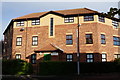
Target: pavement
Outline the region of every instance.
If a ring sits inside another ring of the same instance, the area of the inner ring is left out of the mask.
[[[66,76],[54,76],[56,75],[45,76],[31,75],[19,75],[21,76],[13,75],[2,75],[2,80],[120,80],[120,73],[108,73],[106,74],[82,74],[78,76],[71,76],[73,75],[69,76],[68,75]]]

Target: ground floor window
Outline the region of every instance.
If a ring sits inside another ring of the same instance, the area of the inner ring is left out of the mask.
[[[94,61],[93,54],[91,53],[87,53],[87,62],[93,62]]]
[[[32,54],[31,57],[31,63],[34,64],[36,63],[36,54]]]
[[[107,55],[106,54],[102,54],[102,62],[106,62],[107,61],[106,57],[107,59]]]
[[[21,59],[21,54],[16,54],[16,59]]]
[[[66,61],[73,61],[73,55],[71,54],[67,54],[66,57]]]
[[[115,55],[115,59],[120,58],[120,54],[115,54],[114,57]]]

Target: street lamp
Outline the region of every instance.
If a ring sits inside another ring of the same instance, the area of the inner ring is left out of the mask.
[[[80,28],[81,24],[79,24],[79,15],[78,13],[78,18],[77,31],[77,74],[80,75],[80,52],[79,39],[79,26]]]

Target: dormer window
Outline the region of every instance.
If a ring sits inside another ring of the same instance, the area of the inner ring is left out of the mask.
[[[117,29],[119,24],[118,23],[118,22],[113,20],[112,23],[113,27],[116,29]]]
[[[32,20],[32,25],[40,25],[40,20],[38,19],[34,19],[36,20]]]
[[[70,23],[74,22],[74,17],[65,17],[64,20],[65,23]]]
[[[24,21],[18,21],[16,26],[24,26]]]
[[[105,17],[101,16],[99,16],[99,21],[101,22],[105,22]]]
[[[84,16],[84,21],[94,21],[94,16],[92,15],[86,15],[88,16]]]

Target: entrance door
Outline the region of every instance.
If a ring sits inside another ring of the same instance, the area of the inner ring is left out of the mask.
[[[44,60],[47,61],[51,60],[51,54],[44,54]]]

